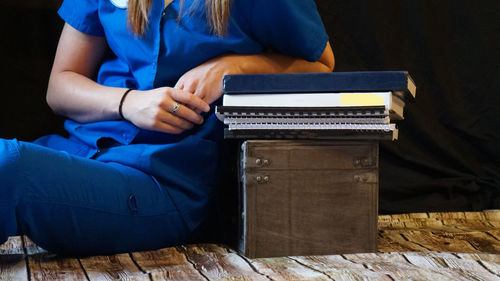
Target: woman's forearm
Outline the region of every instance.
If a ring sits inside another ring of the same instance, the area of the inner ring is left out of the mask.
[[[305,60],[276,53],[265,53],[257,55],[247,55],[249,56],[233,55],[240,61],[239,65],[243,73],[278,73],[311,72],[329,72],[333,71],[335,63],[334,56],[330,44],[328,43],[318,61],[314,62],[310,62]],[[231,59],[230,55],[227,59]]]
[[[192,128],[194,124],[201,124],[204,120],[198,112],[207,112],[211,109],[203,100],[187,92],[171,88],[163,87],[146,91],[131,91],[122,104],[122,113],[124,118],[141,128],[169,133],[180,133],[187,129]],[[47,98],[48,102],[55,112],[82,123],[119,119],[121,117],[119,113],[120,102],[124,96],[126,89],[102,86],[80,74],[68,71],[51,75]],[[176,113],[172,113],[175,103],[182,104]]]
[[[119,119],[118,109],[121,97],[125,89],[119,88],[106,87],[98,84],[85,76],[72,71],[62,71],[58,73],[52,73],[49,83],[47,95],[47,101],[52,110],[56,113],[82,123],[107,120]]]

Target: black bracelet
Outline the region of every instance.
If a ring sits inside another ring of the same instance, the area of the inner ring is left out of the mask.
[[[118,111],[119,114],[122,119],[125,120],[125,118],[122,111],[123,104],[125,100],[125,99],[129,93],[134,89],[130,88],[128,89],[127,89],[125,93],[123,95],[120,101]]]

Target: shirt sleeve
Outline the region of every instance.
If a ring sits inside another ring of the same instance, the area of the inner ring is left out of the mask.
[[[104,36],[103,28],[100,21],[98,12],[99,10],[99,0],[64,0],[63,3],[58,11],[59,16],[67,23],[74,28],[80,31],[89,35],[98,36]]]
[[[253,0],[254,3],[251,22],[253,36],[267,48],[292,56],[299,57],[311,61],[317,61],[323,52],[328,40],[328,36],[315,4],[313,0]]]

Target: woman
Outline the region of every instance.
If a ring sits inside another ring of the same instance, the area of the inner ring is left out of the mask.
[[[207,0],[203,3],[194,0],[75,0],[65,0],[58,13],[66,23],[62,32],[50,78],[47,96],[48,104],[55,112],[68,118],[65,125],[69,138],[53,135],[42,137],[33,143],[19,142],[15,140],[0,140],[0,244],[11,235],[26,234],[40,246],[52,252],[78,254],[104,254],[152,249],[192,242],[210,213],[221,173],[220,152],[222,128],[212,113],[214,104],[220,98],[222,77],[227,74],[291,72],[314,72],[333,71],[334,60],[327,36],[313,0]]]

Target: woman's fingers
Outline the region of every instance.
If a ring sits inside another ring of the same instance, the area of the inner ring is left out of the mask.
[[[195,111],[184,105],[174,101],[170,101],[163,104],[162,105],[162,109],[172,117],[176,117],[177,119],[181,119],[181,118],[192,123],[198,124],[202,124],[203,122],[203,118],[199,113],[198,115]],[[177,103],[178,107],[175,113],[174,112],[175,104]],[[169,117],[167,117],[165,122],[168,122]]]
[[[162,123],[166,123],[170,125],[181,129],[186,130],[193,128],[193,123],[189,122],[184,119],[177,116],[174,114],[163,111],[158,114],[158,118]]]
[[[197,109],[198,109],[204,112],[209,112],[210,108],[209,104],[204,101],[199,97],[192,94],[192,93],[181,90],[175,89],[174,88],[171,94],[171,97],[178,102],[185,105],[190,108]]]
[[[128,96],[122,108],[125,117],[131,122],[139,128],[177,134],[189,129],[193,128],[194,124],[203,124],[203,118],[199,113],[210,110],[209,105],[201,99],[190,93],[181,90],[164,87],[141,92],[136,90]]]

